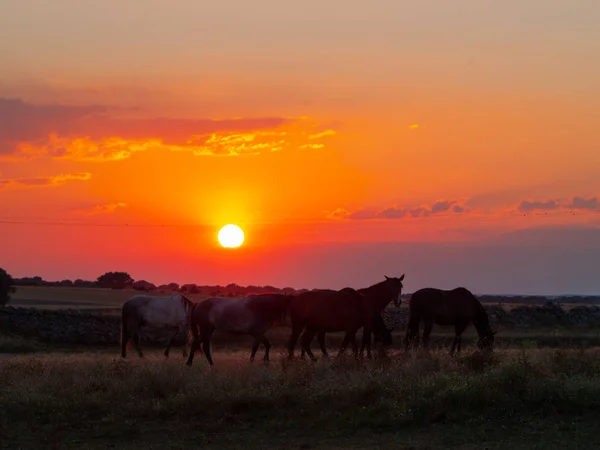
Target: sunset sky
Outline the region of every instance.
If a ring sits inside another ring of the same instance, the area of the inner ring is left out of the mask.
[[[164,1],[5,0],[0,5],[0,265],[15,277],[39,275],[46,279],[94,279],[105,271],[120,270],[156,283],[243,284],[330,288],[363,287],[406,272],[406,293],[427,286],[446,288],[465,286],[477,293],[600,293],[600,3],[596,0],[520,0],[324,1],[284,2],[272,0]],[[233,222],[243,228],[247,239],[239,249],[221,249],[216,238],[220,226]]]

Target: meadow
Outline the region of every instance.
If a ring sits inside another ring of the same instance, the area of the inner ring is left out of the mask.
[[[215,339],[215,368],[210,369],[200,353],[191,368],[186,367],[179,348],[174,348],[168,361],[162,356],[162,348],[148,349],[142,361],[136,357],[118,358],[118,348],[50,345],[16,336],[0,336],[0,448],[8,448],[208,448],[316,448],[473,449],[600,448],[600,342],[597,331],[548,329],[499,330],[496,349],[491,355],[476,351],[471,327],[465,336],[463,354],[452,359],[447,353],[451,332],[435,327],[430,352],[404,353],[400,348],[401,330],[395,331],[392,349],[378,349],[373,360],[356,361],[350,357],[288,362],[282,350],[289,330],[276,328],[267,334],[274,343],[271,363],[248,363],[249,348],[247,339]],[[87,303],[89,308],[111,309],[119,306],[132,292],[82,289],[87,295],[63,288],[32,288],[18,291],[13,305],[29,301],[28,306],[58,308]],[[342,337],[329,335],[327,344],[333,353]]]

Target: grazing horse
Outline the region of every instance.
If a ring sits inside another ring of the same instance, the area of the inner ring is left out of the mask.
[[[409,307],[409,317],[405,339],[405,351],[418,335],[420,321],[424,321],[423,346],[427,347],[433,324],[444,325],[455,325],[455,337],[450,351],[450,355],[454,354],[456,348],[460,354],[461,346],[461,335],[469,324],[473,322],[479,336],[478,347],[482,349],[491,349],[493,345],[495,332],[491,329],[487,313],[478,299],[467,289],[462,286],[451,290],[445,290],[434,288],[423,288],[412,294]],[[417,340],[414,347],[418,345]]]
[[[374,342],[381,342],[382,345],[387,346],[392,345],[393,341],[392,340],[391,330],[388,329],[380,313],[378,313],[373,317],[372,326],[372,330],[374,337]],[[329,357],[325,343],[325,337],[326,333],[321,331],[317,335],[318,342],[323,355],[327,358]],[[355,343],[355,338],[346,334],[340,348],[340,355],[346,348],[348,343],[353,339]],[[305,350],[302,346],[301,353],[301,358],[304,358],[305,354]]]
[[[166,328],[174,331],[164,354],[168,358],[170,348],[180,329],[186,330],[188,323],[188,317],[194,303],[183,294],[175,294],[168,297],[159,297],[144,295],[135,295],[125,302],[122,307],[121,322],[121,356],[125,359],[127,345],[130,338],[141,359],[143,355],[140,345],[142,327],[146,326]],[[183,349],[183,357],[187,356],[186,343]]]
[[[288,312],[291,295],[277,294],[258,294],[236,299],[213,297],[197,303],[191,311],[189,323],[189,327],[191,346],[187,364],[191,366],[196,351],[202,343],[202,348],[210,366],[214,366],[212,355],[211,337],[216,330],[234,334],[248,334],[254,337],[250,360],[253,361],[260,343],[264,343],[265,349],[264,361],[269,361],[270,342],[264,336],[265,332],[273,326],[275,322],[284,323]]]
[[[372,321],[374,316],[382,311],[393,298],[394,305],[399,305],[401,301],[402,282],[404,275],[398,278],[385,277],[385,280],[367,288],[361,293],[351,288],[345,288],[339,291],[329,290],[314,290],[296,295],[290,302],[290,314],[292,330],[288,345],[289,359],[293,359],[294,347],[302,331],[306,329],[301,341],[302,347],[312,360],[316,359],[310,348],[310,344],[317,333],[338,332],[347,332],[345,337],[352,345],[356,356],[357,351],[355,336],[358,330],[363,327],[363,337],[360,352],[362,356],[365,346],[367,350],[367,357],[371,358],[371,343]],[[338,355],[342,354],[346,347],[342,347]]]

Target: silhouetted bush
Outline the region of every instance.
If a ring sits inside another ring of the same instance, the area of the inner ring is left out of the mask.
[[[15,283],[13,279],[5,270],[0,268],[0,305],[6,305],[10,300],[10,294],[15,292]]]

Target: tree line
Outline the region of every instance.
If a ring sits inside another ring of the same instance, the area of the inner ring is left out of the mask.
[[[214,296],[219,295],[232,296],[245,295],[264,292],[272,292],[294,294],[307,291],[307,289],[297,290],[291,287],[279,288],[270,285],[260,286],[249,285],[243,286],[233,283],[224,286],[218,285],[202,285],[191,283],[181,285],[174,282],[158,285],[145,280],[134,280],[129,273],[120,271],[113,271],[102,274],[95,280],[85,280],[81,279],[71,280],[48,281],[39,276],[16,278],[12,278],[3,270],[8,284],[9,277],[14,291],[14,286],[35,286],[58,287],[97,288],[120,289],[130,289],[147,292],[158,291],[169,291],[190,294],[202,294]]]

